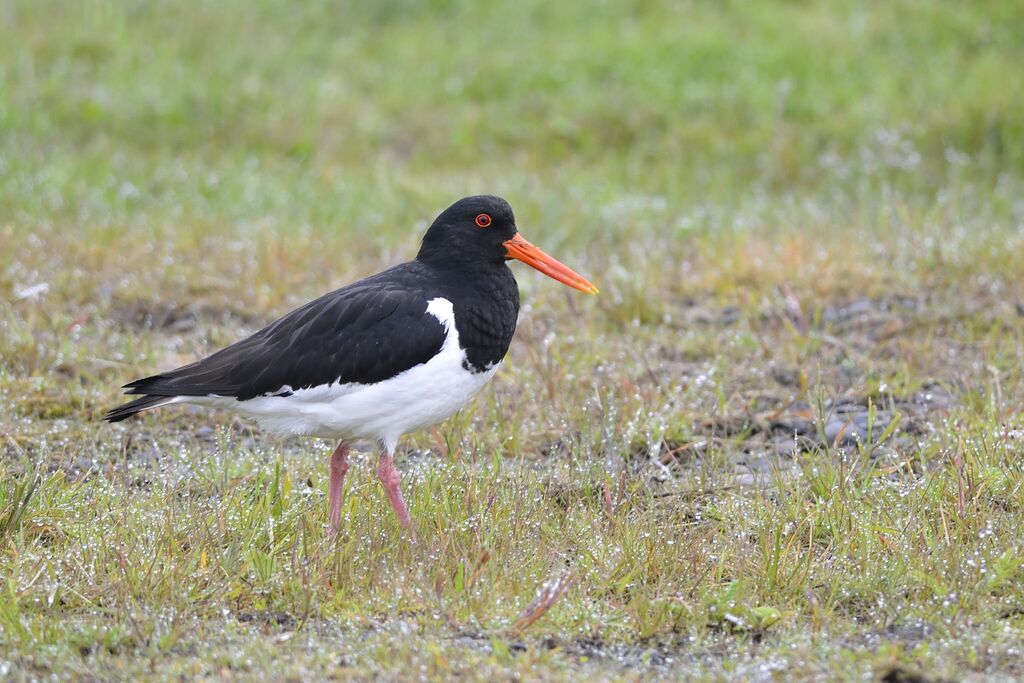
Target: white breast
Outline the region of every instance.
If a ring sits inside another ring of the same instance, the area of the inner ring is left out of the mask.
[[[392,450],[402,434],[442,422],[466,403],[494,376],[499,364],[475,374],[464,367],[466,355],[460,346],[452,302],[443,298],[429,300],[426,312],[436,317],[444,327],[446,335],[440,352],[425,363],[413,367],[391,378],[372,384],[353,383],[324,385],[294,391],[286,386],[272,393],[293,392],[288,396],[265,396],[243,401],[225,397],[197,397],[186,399],[191,402],[228,408],[253,418],[266,430],[283,435],[306,435],[340,439],[363,438],[383,441],[388,450]]]

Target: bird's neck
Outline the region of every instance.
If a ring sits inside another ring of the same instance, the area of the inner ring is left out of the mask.
[[[452,302],[459,339],[459,345],[466,354],[465,368],[473,372],[482,372],[491,368],[505,356],[515,330],[519,307],[519,291],[511,270],[504,263],[496,264],[476,264],[468,268],[459,268],[456,272],[432,269],[438,294]]]
[[[440,280],[449,283],[456,283],[461,288],[466,289],[468,294],[474,291],[485,293],[516,286],[511,271],[504,261],[493,262],[479,261],[460,261],[452,259],[438,260],[418,258],[416,260],[423,267],[436,274]]]

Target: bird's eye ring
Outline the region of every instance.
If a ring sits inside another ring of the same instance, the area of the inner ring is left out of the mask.
[[[475,224],[480,228],[486,228],[490,226],[492,222],[492,219],[490,215],[486,213],[480,213],[475,218]]]

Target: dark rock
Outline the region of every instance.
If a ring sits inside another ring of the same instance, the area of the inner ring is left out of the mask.
[[[799,451],[797,442],[795,439],[787,438],[776,438],[771,445],[772,450],[779,455],[788,456],[794,455]]]

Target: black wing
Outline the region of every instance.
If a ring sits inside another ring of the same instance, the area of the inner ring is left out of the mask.
[[[445,339],[444,327],[437,318],[427,313],[428,297],[420,290],[377,276],[327,294],[286,315],[258,332],[199,361],[172,371],[137,380],[126,385],[127,393],[156,397],[221,395],[246,400],[259,396],[338,382],[374,383],[426,362],[440,351]],[[138,411],[123,405],[107,413],[107,420],[123,419]],[[138,410],[154,405],[153,400],[137,399]]]

